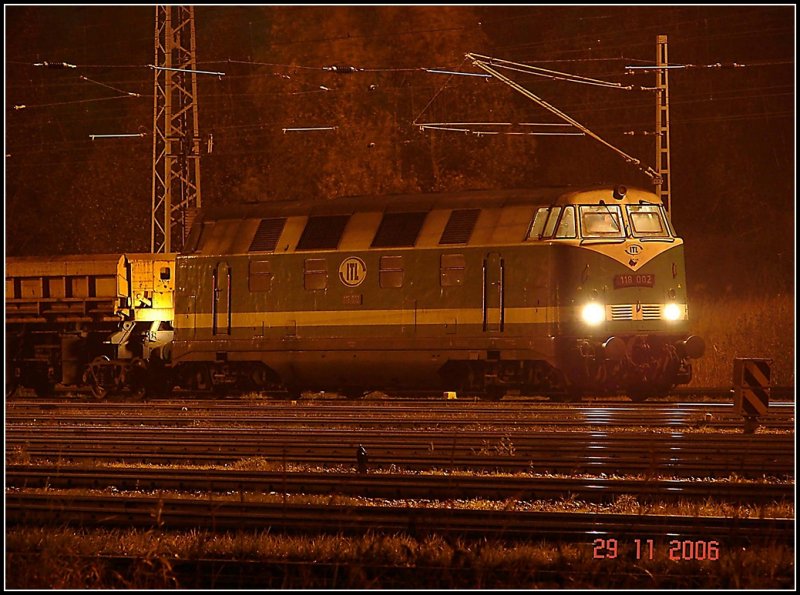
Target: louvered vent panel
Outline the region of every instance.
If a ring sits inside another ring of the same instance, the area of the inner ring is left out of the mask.
[[[612,305],[611,308],[612,320],[633,320],[632,306],[630,305]]]
[[[439,245],[452,244],[464,244],[468,243],[474,229],[480,210],[481,209],[463,209],[452,211],[449,219],[440,239]]]
[[[335,216],[318,216],[309,218],[299,242],[298,241],[297,250],[317,250],[334,249],[338,248],[345,227],[349,219],[349,215]]]
[[[644,320],[661,320],[661,307],[658,305],[642,305],[642,316]]]
[[[285,224],[286,218],[274,218],[272,219],[262,219],[249,248],[249,251],[274,251]]]
[[[416,212],[414,213],[388,213],[384,215],[380,225],[371,246],[374,248],[391,247],[413,247],[416,241],[427,213],[423,212]]]

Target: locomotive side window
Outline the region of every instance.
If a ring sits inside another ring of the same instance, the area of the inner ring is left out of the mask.
[[[440,282],[442,287],[459,286],[463,285],[465,277],[465,258],[463,254],[445,254],[441,256],[440,265]]]
[[[543,232],[542,237],[552,237],[557,221],[562,209],[561,207],[553,207],[550,211],[549,217],[548,218]]]
[[[542,235],[549,211],[548,207],[538,208],[531,224],[527,237],[528,240],[534,239],[539,239]]]
[[[618,205],[583,205],[579,207],[582,236],[585,238],[625,238],[625,233],[621,221],[621,212]]]
[[[327,267],[327,263],[325,259],[306,259],[304,267],[304,286],[306,290],[325,290],[327,287],[328,274]]]
[[[667,237],[669,234],[661,213],[660,207],[656,205],[630,205],[627,207],[629,219],[635,235],[662,237]]]
[[[565,207],[556,231],[556,238],[572,238],[576,237],[576,231],[575,208],[572,206],[567,206]]]
[[[249,272],[249,288],[251,292],[262,291],[271,291],[272,281],[274,276],[271,271],[271,262],[264,260],[251,260]]]
[[[404,276],[404,269],[403,256],[380,256],[379,277],[379,283],[381,288],[398,288],[403,286]]]

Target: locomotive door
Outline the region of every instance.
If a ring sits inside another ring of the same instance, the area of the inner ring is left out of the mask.
[[[487,255],[483,263],[483,331],[488,332],[500,332],[504,331],[504,261],[500,253],[492,252]]]
[[[212,323],[213,327],[212,332],[215,335],[226,334],[231,335],[231,270],[229,265],[225,262],[220,262],[212,273],[212,286],[213,290],[212,303]]]

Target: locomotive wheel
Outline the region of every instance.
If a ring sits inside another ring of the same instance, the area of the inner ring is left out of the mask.
[[[484,394],[484,399],[495,402],[500,401],[505,395],[506,391],[504,387],[495,385],[486,387]]]
[[[628,391],[628,395],[631,401],[637,403],[643,402],[650,398],[663,398],[667,396],[669,391],[672,387],[669,385],[654,385],[649,387],[642,387]]]
[[[205,367],[198,367],[194,376],[194,387],[196,391],[209,392],[212,388],[212,383],[209,370]]]
[[[339,394],[349,400],[362,400],[367,394],[365,390],[361,387],[356,387],[354,388],[347,388],[342,390]]]
[[[286,392],[281,394],[283,399],[296,401],[302,399],[302,389],[296,386],[285,386]]]
[[[570,403],[579,402],[583,396],[582,392],[575,390],[567,390],[567,391],[551,394],[550,399],[557,402],[566,403]]]

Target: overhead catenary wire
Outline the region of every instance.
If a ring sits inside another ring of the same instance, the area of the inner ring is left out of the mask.
[[[550,131],[528,131],[524,132],[504,130],[500,131],[482,130],[475,130],[474,127],[482,126],[509,127],[514,126],[543,127],[551,129],[554,127],[573,127],[569,123],[535,122],[518,123],[500,122],[430,122],[416,124],[421,132],[428,130],[451,131],[456,132],[469,133],[478,136],[495,135],[520,136],[584,136],[584,132]]]
[[[288,127],[282,128],[283,133],[290,132],[302,132],[319,131],[336,130],[339,128],[336,126],[322,126],[318,127]]]
[[[568,115],[548,103],[514,81],[501,74],[486,61],[483,56],[468,53],[466,57],[472,60],[473,64],[497,78],[539,105],[577,128],[609,148],[650,178],[655,183],[660,183],[661,177],[651,166],[644,166],[641,161],[619,149],[596,134]]]
[[[475,60],[479,60],[489,64],[494,67],[515,71],[562,81],[600,86],[625,90],[640,90],[655,91],[656,87],[643,87],[631,85],[623,85],[622,83],[605,81],[598,79],[571,74],[535,66],[470,53],[468,56]]]
[[[420,68],[381,68],[373,69],[354,67],[341,67],[341,73],[346,71],[353,72],[351,68],[355,69],[358,72],[374,72],[383,71],[387,72],[396,71],[428,71],[432,69]],[[133,65],[80,65],[80,68],[140,68],[150,66],[148,65],[137,64]],[[278,66],[285,66],[293,68],[304,68],[316,70],[327,70],[331,72],[338,72],[340,67],[336,66],[337,70],[333,70],[334,67],[309,67],[293,65],[275,65]],[[104,101],[102,100],[79,100],[72,102],[63,102],[60,104],[45,104],[32,106],[22,105],[15,108],[17,109],[24,109],[28,107],[45,107],[49,105],[59,105],[71,103],[81,103],[87,101]],[[585,59],[565,60],[572,62],[603,60],[620,60],[620,58],[589,58]],[[281,93],[278,95],[291,95],[307,93],[323,92],[326,90],[314,90],[289,93]],[[712,98],[701,100],[711,102]],[[332,90],[341,92],[341,88]],[[636,59],[630,58],[629,61],[636,61]],[[478,75],[487,78],[489,75]],[[253,62],[240,62],[247,63],[260,64]],[[109,99],[122,98],[120,97],[115,97]],[[644,59],[640,62],[646,62]],[[774,62],[775,65],[780,62]]]
[[[128,94],[123,95],[103,98],[86,99],[51,103],[34,105],[19,104],[12,106],[14,110],[28,109],[33,108],[50,107],[64,105],[78,104],[96,102],[127,98],[131,98],[132,96]],[[134,97],[145,97],[141,95],[137,95]]]
[[[165,67],[149,64],[148,67],[154,70],[162,70],[169,71],[182,72],[196,74],[206,74],[221,77],[227,73],[215,71],[208,71],[192,69],[179,68]]]
[[[512,136],[585,136],[585,132],[550,132],[540,131],[524,132],[502,131],[475,130],[468,128],[461,128],[449,126],[427,125],[419,125],[420,131],[431,130],[457,132],[475,135],[476,136],[495,136],[499,135]]]
[[[101,138],[117,138],[144,137],[148,134],[143,132],[141,133],[133,133],[111,134],[89,134],[90,139],[94,141],[96,139]]]
[[[88,77],[81,75],[80,79],[87,82],[93,83],[106,88],[116,91],[120,93],[125,93],[130,96],[135,97],[140,97],[142,94],[132,92],[128,92],[123,90],[101,82],[90,79]]]

